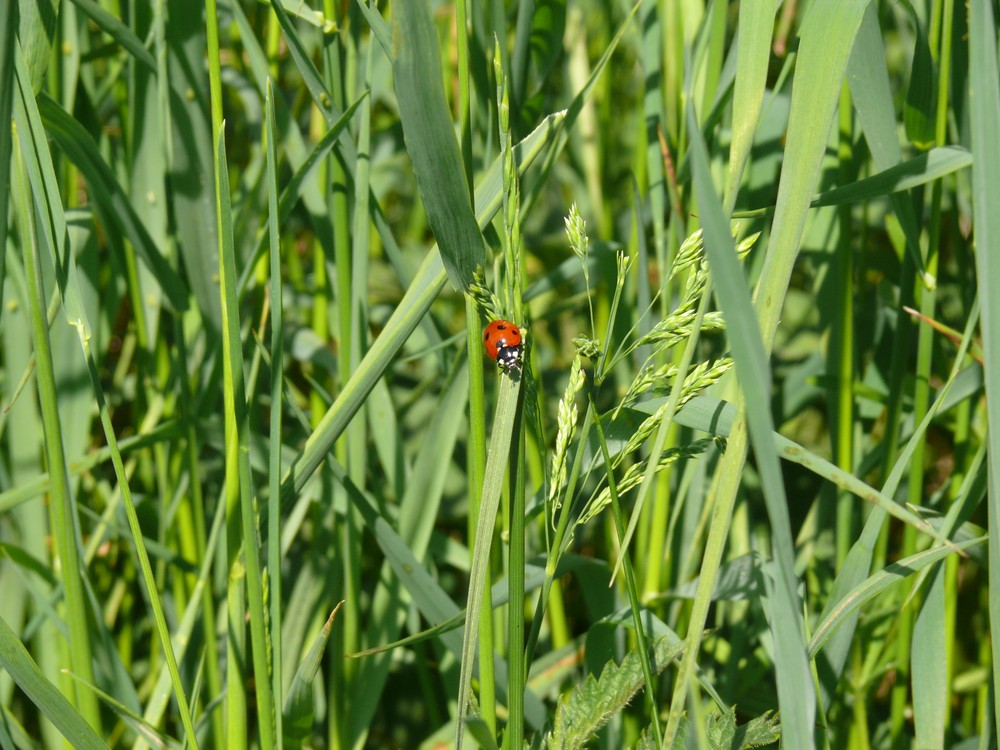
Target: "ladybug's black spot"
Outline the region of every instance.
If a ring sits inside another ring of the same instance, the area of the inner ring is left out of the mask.
[[[490,339],[491,334],[487,330],[484,334],[484,342],[488,342]]]

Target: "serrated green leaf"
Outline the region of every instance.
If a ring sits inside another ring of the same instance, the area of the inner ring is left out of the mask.
[[[560,697],[554,718],[553,729],[544,739],[543,746],[551,750],[558,749],[563,750],[584,747],[587,741],[615,714],[623,709],[644,683],[638,651],[630,651],[620,665],[612,660],[606,664],[599,678],[590,673],[582,683]],[[655,674],[662,672],[684,648],[683,642],[677,642],[675,637],[666,636],[655,641],[651,648],[651,666]]]

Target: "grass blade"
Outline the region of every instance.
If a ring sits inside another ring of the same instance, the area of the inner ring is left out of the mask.
[[[432,23],[430,6],[420,2],[399,4],[393,15],[393,67],[395,87],[407,147],[424,207],[436,238],[443,262],[453,286],[461,291],[467,288],[477,267],[484,266],[486,261],[482,237],[471,207],[460,154],[443,89],[437,32]]]
[[[717,292],[716,297],[725,318],[734,360],[746,410],[746,416],[771,526],[772,546],[776,571],[773,591],[769,591],[768,600],[773,601],[769,624],[773,634],[783,741],[790,746],[803,749],[813,747],[815,696],[805,646],[801,619],[802,603],[797,593],[798,583],[794,570],[794,547],[783,480],[772,438],[774,427],[770,410],[770,374],[765,346],[761,337],[727,220],[715,193],[710,174],[706,150],[692,112],[689,124],[692,139],[690,156],[693,179],[704,221],[705,246]]]
[[[95,732],[81,714],[69,703],[56,686],[47,680],[20,641],[1,616],[0,619],[0,664],[19,686],[60,731],[75,750],[107,750],[107,746]]]
[[[992,425],[1000,425],[1000,301],[996,292],[1000,285],[1000,257],[993,251],[1000,242],[1000,213],[995,209],[1000,203],[1000,146],[995,135],[1000,131],[1000,81],[993,7],[989,0],[971,0],[969,5],[970,91],[970,118],[973,160],[972,181],[973,206],[978,251],[975,255],[981,311],[988,421]],[[1000,429],[991,429],[987,438],[989,445],[988,461],[989,560],[990,581],[1000,579],[1000,512]],[[1000,664],[1000,587],[990,586],[988,596],[993,664]],[[994,693],[1000,695],[1000,670],[994,669],[992,674]],[[994,701],[996,724],[1000,726],[1000,701]]]

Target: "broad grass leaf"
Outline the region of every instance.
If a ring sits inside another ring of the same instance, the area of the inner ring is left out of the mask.
[[[442,82],[441,63],[436,30],[432,22],[430,5],[420,2],[406,2],[393,7],[393,68],[395,89],[407,150],[425,209],[451,282],[457,290],[464,290],[470,285],[475,268],[486,265],[484,243],[470,201],[470,189],[465,179],[461,156],[450,116]]]

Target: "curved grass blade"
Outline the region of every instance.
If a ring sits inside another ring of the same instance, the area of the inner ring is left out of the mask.
[[[814,658],[841,626],[845,624],[860,607],[895,584],[952,554],[955,550],[945,547],[934,547],[893,563],[856,586],[850,593],[843,597],[835,608],[826,614],[813,633],[808,645],[810,658]],[[983,536],[955,544],[958,551],[963,552],[986,542],[988,537]]]
[[[74,4],[103,31],[120,44],[138,62],[155,74],[157,71],[156,62],[153,56],[131,29],[121,21],[93,0],[73,0]]]

